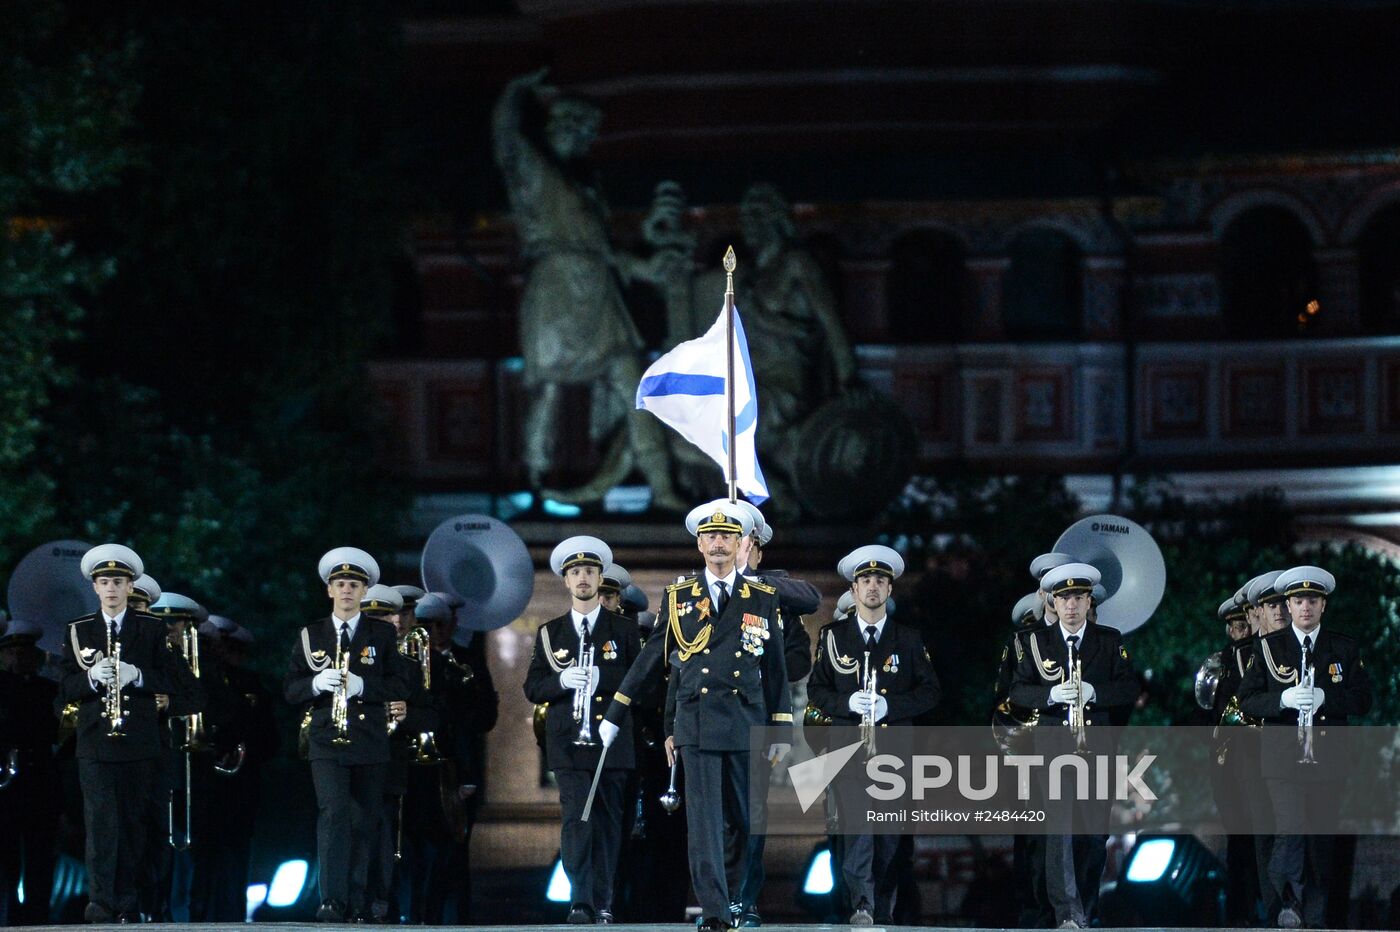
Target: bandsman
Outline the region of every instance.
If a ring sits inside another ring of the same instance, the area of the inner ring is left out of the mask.
[[[598,593],[604,567],[613,562],[608,545],[594,537],[580,536],[562,541],[551,554],[550,568],[561,577],[572,601],[570,610],[539,627],[524,690],[529,701],[548,704],[545,721],[545,753],[559,788],[562,819],[560,848],[564,869],[571,886],[570,924],[612,923],[613,893],[622,838],[624,792],[629,773],[636,767],[630,726],[606,757],[588,822],[581,818],[603,747],[598,735],[605,701],[616,691],[641,649],[636,623],[601,606]]]
[[[1031,632],[1025,640],[1026,651],[1016,669],[1010,695],[1012,703],[1039,711],[1039,723],[1034,732],[1036,753],[1052,754],[1074,750],[1077,742],[1069,727],[1081,713],[1087,748],[1094,753],[1112,753],[1112,740],[1097,737],[1111,732],[1095,727],[1114,724],[1115,715],[1131,708],[1139,695],[1139,683],[1118,630],[1086,623],[1093,587],[1100,582],[1100,571],[1086,563],[1066,563],[1051,569],[1042,577],[1041,587],[1052,601],[1057,623]],[[1065,828],[1078,833],[1045,836],[1046,892],[1059,928],[1082,928],[1093,922],[1097,911],[1098,891],[1106,861],[1107,813],[1098,803],[1070,805],[1060,816]]]
[[[839,562],[838,571],[851,585],[856,611],[851,618],[824,626],[818,637],[816,660],[808,684],[808,700],[835,724],[856,725],[867,719],[880,728],[907,725],[936,706],[941,691],[920,633],[887,619],[886,606],[896,580],[904,571],[904,560],[895,550],[875,544],[855,549]],[[844,843],[842,870],[853,908],[850,923],[857,926],[892,923],[898,879],[892,868],[900,836],[889,834],[852,833],[849,826],[861,821],[854,814],[864,811],[863,786],[838,778],[836,785],[838,814]],[[876,691],[866,688],[874,671]]]
[[[1272,805],[1276,835],[1268,866],[1269,877],[1280,906],[1276,920],[1281,928],[1325,928],[1334,839],[1326,830],[1335,825],[1348,763],[1343,726],[1368,713],[1372,702],[1372,688],[1359,643],[1351,636],[1322,623],[1328,599],[1337,586],[1333,574],[1310,564],[1285,570],[1273,582],[1273,589],[1286,598],[1291,624],[1260,638],[1238,691],[1241,711],[1264,721],[1260,751],[1262,771]]]
[[[61,700],[79,703],[76,747],[86,826],[86,859],[89,901],[83,916],[86,922],[140,921],[138,888],[146,866],[147,809],[153,788],[160,749],[156,694],[169,692],[177,674],[175,657],[167,648],[161,623],[128,607],[133,580],[145,572],[140,557],[128,547],[106,543],[88,551],[81,560],[82,572],[91,579],[101,606],[98,611],[69,623],[63,649]]]
[[[333,608],[330,616],[303,627],[292,649],[282,687],[286,701],[310,709],[309,756],[318,808],[317,833],[320,902],[317,921],[368,920],[367,886],[372,847],[375,841],[387,765],[390,758],[384,703],[403,697],[408,689],[395,662],[397,643],[393,626],[364,616],[359,605],[369,587],[379,582],[379,566],[370,554],[349,546],[328,551],[317,566]]]

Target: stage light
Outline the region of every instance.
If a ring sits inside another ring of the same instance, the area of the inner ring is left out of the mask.
[[[1223,925],[1226,872],[1219,859],[1194,836],[1184,834],[1175,836],[1159,835],[1138,838],[1126,861],[1126,868],[1120,881],[1105,885],[1100,898],[1100,916],[1105,927],[1217,927]]]
[[[268,884],[252,884],[247,887],[245,896],[246,900],[245,922],[253,922],[257,909],[263,905],[267,898]]]
[[[831,852],[829,848],[821,848],[816,851],[809,862],[802,888],[802,892],[809,895],[822,896],[830,894],[834,888],[834,879],[832,871]]]
[[[578,517],[582,510],[578,505],[563,503],[546,498],[542,500],[542,508],[545,514],[555,517],[570,518]]]
[[[562,865],[562,860],[557,858],[547,886],[546,897],[550,902],[571,903],[571,885]]]
[[[277,868],[266,896],[267,905],[276,908],[287,907],[296,903],[300,898],[304,888],[309,866],[306,860],[297,859],[284,862]]]
[[[1126,874],[1126,880],[1131,882],[1146,883],[1156,882],[1162,877],[1171,861],[1176,848],[1176,841],[1171,838],[1152,838],[1137,846],[1134,850]]]
[[[17,886],[16,893],[18,904],[23,905],[25,902],[25,894],[23,878],[22,877]]]

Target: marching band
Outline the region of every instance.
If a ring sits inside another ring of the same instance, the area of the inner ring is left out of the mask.
[[[561,859],[570,887],[569,924],[652,919],[629,895],[627,856],[647,861],[646,824],[682,808],[670,848],[685,851],[702,930],[760,926],[767,792],[750,793],[750,729],[766,728],[763,761],[775,767],[793,748],[793,688],[806,681],[808,742],[819,748],[821,724],[856,725],[870,755],[885,729],[919,722],[940,703],[936,659],[918,631],[891,619],[893,588],[906,569],[901,554],[882,544],[856,548],[835,569],[849,587],[836,617],[811,640],[803,621],[821,602],[814,585],[761,565],[774,530],[748,502],[718,499],[693,508],[684,523],[699,552],[698,568],[665,588],[653,617],[605,541],[586,535],[561,540],[549,558],[568,607],[536,630],[523,693],[536,707],[537,738],[559,790]],[[39,627],[14,621],[0,642],[0,803],[20,785],[36,800],[63,728],[72,729],[86,828],[87,922],[175,919],[242,920],[238,900],[252,832],[245,817],[242,836],[204,800],[213,786],[255,802],[258,767],[275,752],[269,693],[243,665],[251,633],[155,583],[134,550],[103,543],[80,561],[101,608],[65,626],[59,685],[37,678]],[[330,612],[296,632],[281,691],[300,712],[300,747],[316,792],[318,921],[465,921],[469,868],[466,857],[482,776],[480,742],[496,721],[495,694],[482,655],[455,644],[457,594],[380,584],[380,565],[362,549],[337,546],[318,562]],[[1368,714],[1372,690],[1361,647],[1325,611],[1339,581],[1321,567],[1299,566],[1250,578],[1217,611],[1227,639],[1196,674],[1195,697],[1213,727],[1211,786],[1228,841],[1231,921],[1241,925],[1322,927],[1325,923],[1332,838],[1303,827],[1336,821],[1346,725]],[[1109,583],[1094,556],[1063,540],[1029,566],[1037,588],[1016,602],[995,680],[991,730],[1002,753],[1111,753],[1111,725],[1126,725],[1142,690],[1122,632],[1099,618],[1124,618],[1115,599],[1135,567],[1122,553]],[[1052,834],[1015,836],[1014,889],[1022,927],[1078,928],[1096,924],[1106,838],[1096,813],[1075,811]],[[895,921],[899,836],[851,833],[841,841],[838,871],[855,927]],[[20,825],[26,880],[52,878],[54,806],[35,804]],[[830,789],[835,820],[863,805],[853,780],[838,778]],[[217,824],[229,845],[191,844]]]

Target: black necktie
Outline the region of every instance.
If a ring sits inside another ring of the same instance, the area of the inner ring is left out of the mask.
[[[342,654],[349,652],[350,646],[350,635],[348,623],[341,623],[339,635],[339,647]]]
[[[878,629],[875,625],[870,625],[865,628],[866,638],[866,649],[873,651],[876,645]]]
[[[1070,660],[1071,666],[1077,660],[1077,647],[1079,639],[1079,635],[1069,635],[1066,639],[1069,648]]]
[[[718,591],[716,596],[715,603],[716,614],[722,614],[728,602],[728,590],[727,585],[724,581],[719,581],[715,584]]]
[[[1312,638],[1310,634],[1305,636],[1303,643],[1303,665],[1304,669],[1309,669],[1313,667],[1312,644]]]
[[[581,621],[581,645],[584,650],[591,648],[591,636],[589,622],[586,616]]]

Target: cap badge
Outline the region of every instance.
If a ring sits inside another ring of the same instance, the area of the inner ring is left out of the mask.
[[[878,566],[878,562],[874,560],[870,560],[868,564],[869,568],[874,568]]]
[[[114,561],[109,560],[106,564],[108,568],[113,568],[116,566],[116,562]]]
[[[711,522],[719,523],[725,521],[727,516],[721,511],[716,511],[711,517]]]

